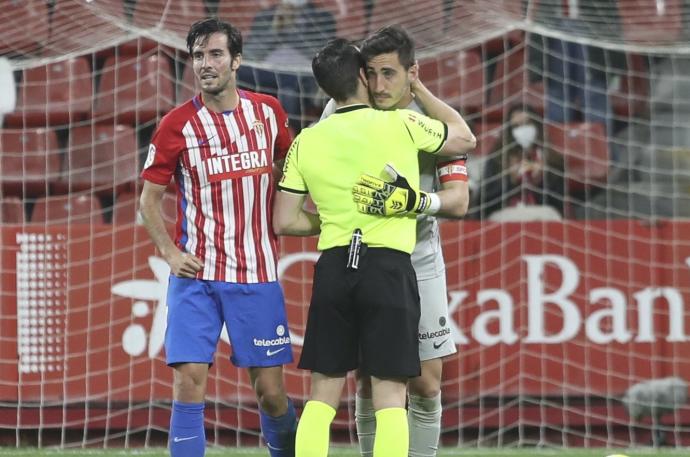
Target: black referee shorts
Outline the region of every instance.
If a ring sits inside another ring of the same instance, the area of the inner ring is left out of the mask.
[[[315,266],[312,295],[302,353],[299,364],[300,368],[326,374],[344,372],[359,368],[362,373],[382,378],[416,377],[420,375],[420,365],[418,349],[418,331],[420,308],[416,276],[408,253],[384,248],[363,249],[358,270],[347,269],[348,247],[338,247],[323,251]]]

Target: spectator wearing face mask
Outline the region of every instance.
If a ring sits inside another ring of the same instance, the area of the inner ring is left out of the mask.
[[[487,161],[483,172],[480,199],[480,216],[487,219],[491,213],[503,208],[519,206],[550,205],[560,213],[563,214],[563,179],[562,174],[563,166],[561,157],[544,148],[542,124],[537,114],[529,108],[515,105],[510,110],[502,133]]]

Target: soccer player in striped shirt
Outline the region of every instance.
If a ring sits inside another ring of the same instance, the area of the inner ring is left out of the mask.
[[[274,162],[283,159],[291,142],[286,115],[276,98],[237,89],[236,74],[241,63],[242,37],[237,28],[216,19],[206,19],[193,24],[186,39],[201,93],[170,112],[162,119],[152,139],[142,176],[145,180],[140,205],[144,223],[153,241],[171,268],[167,299],[168,317],[165,340],[166,362],[174,369],[173,402],[169,443],[171,457],[200,457],[205,454],[204,401],[209,366],[212,362],[223,324],[227,327],[232,346],[231,363],[247,369],[259,403],[261,428],[272,457],[294,456],[295,411],[284,390],[282,366],[293,359],[282,291],[277,278],[277,239],[271,227],[274,186],[272,170]],[[177,217],[175,241],[168,235],[160,211],[162,196],[174,175],[177,192]]]

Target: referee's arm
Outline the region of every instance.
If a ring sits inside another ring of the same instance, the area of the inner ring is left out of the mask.
[[[279,235],[312,236],[320,233],[320,220],[318,215],[304,209],[307,193],[300,193],[279,187],[279,191],[275,195],[273,210],[273,228],[275,233]]]

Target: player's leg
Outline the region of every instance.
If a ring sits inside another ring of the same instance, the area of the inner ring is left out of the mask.
[[[184,363],[174,366],[173,400],[170,425],[169,441],[170,453],[172,457],[202,457],[205,453],[204,402],[209,365],[205,363]]]
[[[292,401],[288,398],[284,388],[282,365],[273,367],[254,367],[249,369],[250,379],[258,400],[260,415],[260,422],[262,433],[269,449],[269,453],[273,457],[293,456],[295,433],[297,427],[295,410]]]
[[[410,379],[408,383],[409,394],[408,409],[408,419],[410,435],[410,444],[409,455],[413,457],[432,457],[436,455],[439,441],[442,409],[441,404],[441,394],[442,358],[456,352],[450,329],[445,274],[437,277],[418,281],[421,313],[419,325],[419,354],[421,362],[421,376]]]
[[[297,457],[326,457],[328,454],[330,438],[330,426],[335,416],[346,379],[346,373],[325,374],[313,372],[310,399],[305,406],[298,425],[295,448]]]
[[[409,436],[405,405],[406,397],[406,384],[407,378],[395,378],[383,379],[372,376],[372,399],[375,411],[376,421],[376,430],[373,451],[373,457],[408,457]]]
[[[237,366],[248,368],[251,382],[258,401],[262,434],[272,457],[286,457],[294,455],[294,436],[296,428],[296,417],[293,404],[287,397],[284,386],[282,365],[292,361],[292,353],[282,291],[278,282],[251,284],[219,284],[216,288],[230,338],[233,352],[230,360]]]
[[[370,457],[373,455],[374,441],[376,430],[376,421],[375,410],[373,405],[371,389],[371,377],[364,375],[357,369],[356,375],[357,385],[357,389],[355,401],[355,418],[360,454],[364,457]]]
[[[436,456],[439,441],[442,410],[440,389],[442,370],[442,360],[438,358],[420,362],[422,375],[412,379],[408,382],[409,393],[408,412],[408,420],[410,436],[410,443],[409,456],[414,457],[429,457]]]
[[[168,310],[165,340],[166,360],[169,365],[174,368],[173,401],[171,418],[169,446],[172,457],[202,457],[205,452],[204,401],[209,365],[212,362],[222,325],[222,318],[214,300],[209,294],[206,281],[170,276],[167,301]]]

